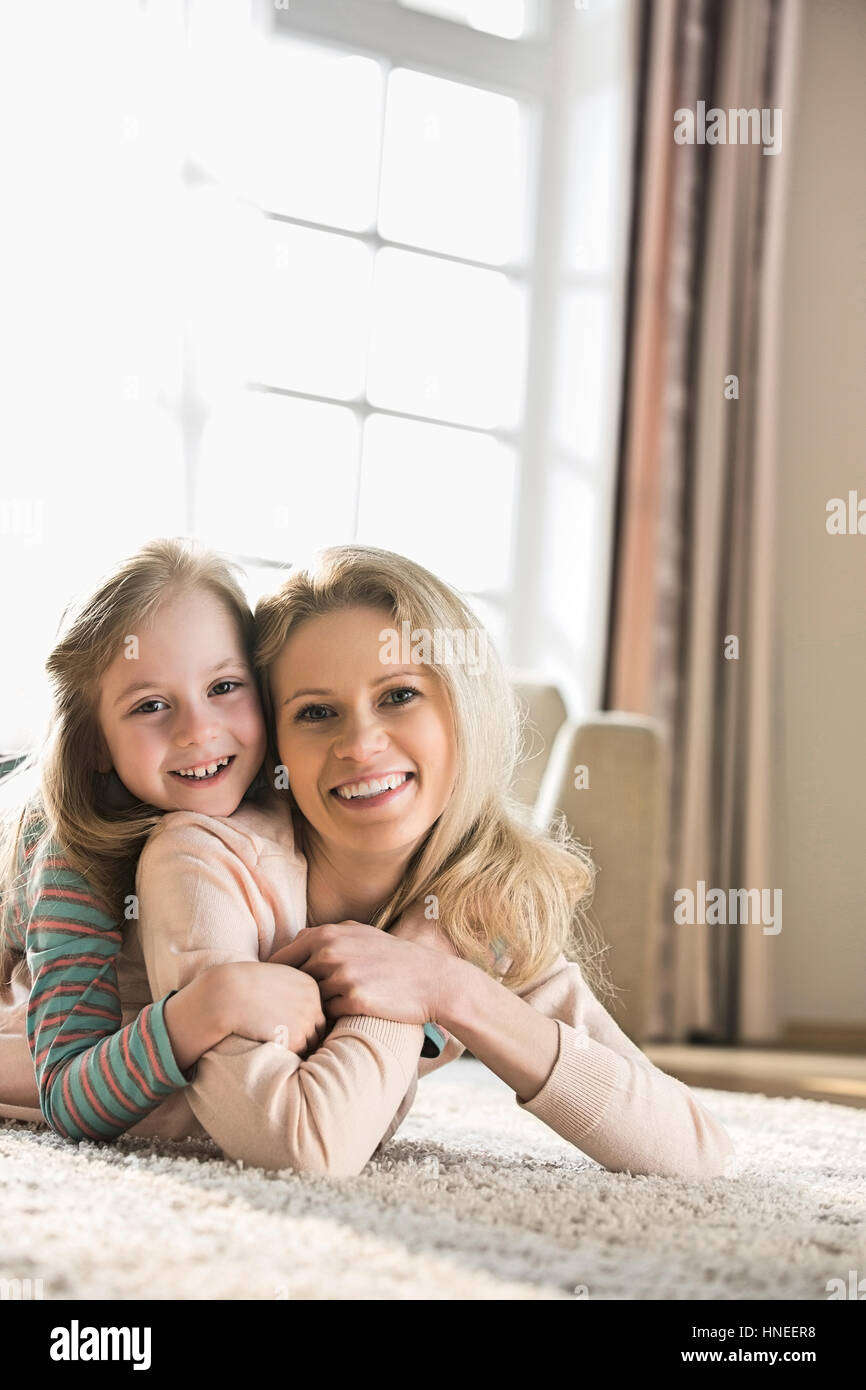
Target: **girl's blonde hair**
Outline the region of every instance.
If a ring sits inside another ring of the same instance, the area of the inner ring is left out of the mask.
[[[484,662],[437,657],[430,663],[443,681],[450,700],[456,736],[458,770],[451,799],[411,859],[392,897],[380,909],[371,925],[387,928],[409,904],[424,904],[435,894],[439,923],[459,955],[493,974],[503,969],[491,963],[511,958],[502,983],[515,990],[530,982],[562,952],[579,963],[590,987],[604,995],[612,992],[601,963],[604,948],[593,937],[583,912],[593,887],[594,867],[585,850],[571,837],[562,813],[547,831],[531,827],[527,812],[514,800],[510,788],[522,749],[523,720],[517,698],[483,626],[459,594],[423,567],[398,554],[369,546],[349,545],[324,549],[310,564],[292,573],[279,591],[258,601],[255,614],[258,638],[255,654],[268,726],[269,761],[280,767],[269,672],[292,631],[310,618],[353,607],[369,607],[388,614],[397,633],[428,633],[428,649],[435,651],[436,634],[440,635],[439,654],[484,650]],[[267,796],[288,798],[301,850],[305,849],[305,822],[292,796],[290,787]]]
[[[52,707],[44,743],[11,777],[35,771],[36,783],[29,796],[0,820],[0,986],[8,976],[8,907],[17,887],[16,872],[22,840],[29,827],[42,824],[36,849],[47,839],[55,839],[113,916],[122,917],[123,896],[132,890],[136,860],[148,834],[165,813],[129,794],[119,801],[110,774],[99,771],[99,762],[110,759],[98,721],[99,681],[124,644],[127,637],[146,625],[165,601],[203,588],[220,600],[238,625],[243,647],[252,664],[254,645],[254,618],[238,577],[240,567],[187,538],[154,539],[116,566],[89,597],[68,606],[61,620],[61,634],[45,665],[51,688]]]

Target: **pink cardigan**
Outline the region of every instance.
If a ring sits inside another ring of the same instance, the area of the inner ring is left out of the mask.
[[[450,1036],[439,1058],[422,1058],[423,1026],[358,1015],[337,1019],[319,1048],[304,1059],[278,1045],[229,1036],[199,1059],[192,1082],[130,1131],[175,1136],[208,1133],[228,1156],[254,1166],[336,1176],[356,1175],[398,1128],[413,1103],[419,1078],[459,1057],[465,1046]],[[183,811],[166,815],[152,833],[140,857],[137,876],[140,916],[127,948],[122,997],[133,1006],[179,988],[216,962],[266,960],[306,926],[306,863],[296,848],[289,818],[244,803],[232,817],[220,819]],[[533,1099],[515,1102],[606,1168],[635,1174],[712,1177],[728,1174],[734,1150],[726,1131],[685,1085],[658,1069],[623,1033],[586,984],[578,965],[561,956],[517,993],[535,1008],[558,1021],[559,1053],[547,1079]]]

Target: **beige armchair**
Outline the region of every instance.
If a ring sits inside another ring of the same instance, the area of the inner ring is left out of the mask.
[[[553,686],[511,674],[514,687],[527,712],[527,755],[515,778],[514,791],[524,804],[532,806],[535,824],[548,825],[555,810],[563,811],[572,834],[589,849],[599,871],[590,917],[610,947],[605,961],[618,992],[617,1001],[607,1006],[625,1032],[639,1045],[650,1036],[656,967],[657,933],[666,849],[664,793],[665,781],[664,747],[658,725],[652,719],[620,712],[597,713],[578,720],[568,719],[561,693]]]

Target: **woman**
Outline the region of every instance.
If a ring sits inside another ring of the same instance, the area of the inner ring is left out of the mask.
[[[349,545],[327,551],[257,606],[257,666],[262,674],[274,772],[272,802],[220,820],[189,812],[164,817],[142,853],[138,873],[141,944],[154,997],[179,988],[216,963],[274,960],[317,979],[331,1031],[306,1059],[280,1045],[229,1036],[203,1056],[184,1095],[197,1121],[231,1157],[261,1166],[335,1175],[356,1174],[398,1127],[411,1105],[419,1078],[467,1048],[513,1088],[517,1102],[600,1163],[617,1171],[676,1176],[725,1174],[734,1149],[724,1130],[683,1084],[657,1069],[621,1031],[596,996],[606,989],[579,920],[591,883],[591,866],[560,825],[553,834],[530,829],[508,798],[518,744],[514,697],[493,649],[482,663],[465,659],[482,629],[459,596],[425,569],[391,552]],[[421,1057],[425,1025],[445,1030],[439,1057]],[[306,920],[297,909],[297,867],[300,851],[306,862]],[[409,661],[393,635],[412,635]]]

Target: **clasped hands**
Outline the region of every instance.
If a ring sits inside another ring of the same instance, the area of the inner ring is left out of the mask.
[[[441,1015],[446,985],[446,960],[457,953],[436,922],[425,919],[416,908],[408,910],[388,932],[354,920],[303,929],[292,942],[275,953],[267,963],[269,967],[283,967],[279,975],[273,974],[274,1000],[284,1021],[262,1036],[266,1021],[259,1015],[258,1038],[275,1041],[300,1055],[319,1046],[333,1021],[343,1016],[366,1015],[391,1019],[398,1022],[423,1024]]]

